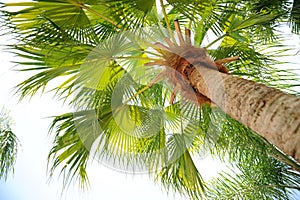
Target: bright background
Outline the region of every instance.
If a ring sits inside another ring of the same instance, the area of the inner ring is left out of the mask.
[[[185,199],[171,192],[168,194],[162,189],[161,185],[154,183],[147,174],[140,174],[136,175],[120,173],[103,166],[95,161],[88,168],[88,173],[90,181],[90,188],[85,192],[79,190],[77,185],[72,185],[62,196],[62,177],[54,176],[49,182],[49,177],[47,173],[47,158],[53,139],[48,133],[49,127],[52,120],[51,116],[55,116],[69,111],[68,106],[53,98],[53,93],[49,92],[42,95],[37,95],[30,99],[28,98],[19,101],[19,97],[16,93],[15,86],[22,81],[29,77],[30,74],[23,72],[16,72],[20,67],[11,62],[19,59],[12,54],[7,52],[1,46],[0,53],[0,107],[3,106],[11,111],[10,114],[14,121],[13,131],[17,136],[21,145],[19,149],[14,175],[9,177],[6,182],[0,180],[0,200],[56,200],[60,199],[73,200],[82,200],[87,199],[94,200],[98,199],[111,200],[121,199],[126,200],[155,199],[159,200],[176,199]],[[196,160],[203,178],[208,179],[218,172],[224,167],[208,158],[204,160]],[[0,45],[12,43],[9,36],[0,36]]]
[[[49,183],[47,172],[47,158],[53,138],[48,135],[49,126],[52,120],[51,116],[58,115],[70,111],[66,105],[53,98],[53,94],[47,93],[30,99],[26,99],[19,102],[18,96],[14,94],[14,87],[29,76],[26,73],[13,71],[19,67],[10,62],[17,59],[11,54],[4,52],[2,47],[0,50],[0,105],[10,110],[10,114],[14,121],[13,131],[19,139],[21,146],[19,149],[14,175],[9,177],[6,182],[0,180],[0,200],[56,200],[60,199],[73,200],[82,200],[87,199],[94,200],[98,199],[111,200],[116,200],[121,199],[126,200],[155,199],[159,200],[176,199],[185,199],[171,193],[167,194],[159,184],[154,184],[147,174],[139,175],[124,174],[105,167],[96,162],[92,163],[88,168],[88,173],[90,180],[90,189],[85,192],[79,191],[77,185],[72,185],[62,196],[62,178],[53,177]],[[203,173],[204,178],[208,178],[214,175],[223,167],[209,159],[204,159],[206,160],[198,163],[199,170]],[[287,35],[284,43],[292,45],[291,47],[299,46],[299,36],[293,35]],[[300,56],[293,56],[284,59],[300,64]],[[0,36],[0,44],[5,44],[9,43],[9,36]],[[294,63],[294,68],[300,69],[299,65]],[[289,32],[288,28],[281,29],[286,33]]]

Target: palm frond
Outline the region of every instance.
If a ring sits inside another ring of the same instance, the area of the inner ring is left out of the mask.
[[[155,0],[136,0],[132,1],[128,0],[113,0],[115,1],[109,0],[104,1],[108,5],[110,12],[111,10],[111,14],[115,20],[116,21],[120,22],[121,27],[123,27],[127,29],[134,29],[139,28],[147,24],[147,19],[151,13],[152,9],[155,9]]]
[[[14,167],[16,160],[18,145],[18,140],[15,134],[12,132],[11,127],[11,123],[12,123],[7,111],[3,108],[2,108],[0,112],[0,179],[4,179],[5,180],[7,179],[9,174],[13,173]]]
[[[271,158],[269,158],[268,165],[260,162],[256,162],[249,166],[245,167],[241,169],[233,169],[229,172],[224,172],[220,174],[218,178],[211,180],[208,187],[207,194],[208,199],[267,199],[293,199],[292,193],[300,190],[299,179],[300,178],[299,174],[293,174],[286,166]]]
[[[203,197],[203,193],[205,186],[202,178],[191,157],[190,153],[186,150],[183,151],[181,142],[179,142],[183,140],[180,139],[181,135],[174,135],[170,142],[173,141],[172,145],[175,151],[179,151],[180,157],[168,165],[162,168],[162,169],[158,174],[156,178],[161,180],[164,187],[168,190],[172,189],[177,192],[178,192],[182,195],[187,196],[194,199],[199,199]]]
[[[20,6],[24,8],[15,12],[2,11],[3,17],[8,21],[3,24],[15,34],[19,43],[11,47],[17,56],[27,59],[17,64],[30,66],[20,70],[37,73],[18,85],[21,97],[29,96],[46,87],[53,80],[62,77],[62,81],[53,88],[60,95],[68,98],[75,111],[55,117],[50,130],[56,130],[52,148],[49,154],[50,175],[60,168],[66,186],[77,179],[82,187],[88,183],[86,171],[87,163],[91,158],[120,170],[126,170],[155,172],[154,176],[163,183],[166,189],[172,189],[191,198],[198,199],[206,195],[211,198],[223,198],[222,192],[229,198],[266,199],[276,197],[284,199],[289,197],[287,188],[299,189],[299,178],[284,162],[299,170],[299,165],[278,152],[273,146],[251,131],[216,108],[205,106],[197,106],[183,98],[177,96],[173,105],[168,102],[172,94],[169,86],[164,80],[150,87],[149,83],[163,68],[159,66],[153,67],[143,66],[150,61],[159,61],[160,55],[154,52],[156,42],[163,44],[173,37],[174,26],[168,24],[168,20],[179,19],[195,33],[195,46],[205,45],[205,38],[213,34],[217,38],[206,47],[221,41],[220,47],[208,51],[214,59],[239,55],[241,61],[228,66],[232,74],[273,85],[282,89],[290,89],[289,85],[277,84],[279,80],[295,78],[289,70],[279,70],[272,66],[278,63],[260,47],[264,44],[272,46],[279,39],[275,34],[276,22],[286,16],[286,1],[240,1],[236,0],[208,1],[169,0],[163,1],[164,21],[160,17],[154,0],[149,1],[143,0],[102,0],[71,1],[67,0],[37,0],[33,2],[5,4],[5,7]],[[240,170],[236,175],[224,174],[210,185],[204,183],[191,155],[199,153],[204,149],[223,161],[228,160],[232,167]],[[206,185],[210,188],[205,193]]]
[[[31,60],[16,62],[19,64],[33,66],[33,67],[22,69],[19,71],[41,71],[21,83],[17,85],[17,92],[21,94],[21,98],[34,95],[37,91],[42,90],[53,80],[59,77],[66,77],[64,82],[56,88],[53,89],[60,91],[66,88],[71,92],[71,87],[76,81],[76,76],[81,66],[83,59],[87,56],[90,51],[90,46],[75,46],[67,48],[60,48],[42,49],[31,46],[18,46],[13,48],[17,50],[16,55]]]
[[[288,63],[279,62],[278,58],[287,54],[285,52],[290,51],[290,47],[283,45],[274,44],[272,43],[263,47],[256,46],[256,44],[250,45],[246,45],[235,40],[230,37],[225,37],[220,46],[215,50],[211,50],[210,53],[213,59],[219,59],[223,57],[230,57],[238,55],[240,58],[240,60],[227,66],[231,73],[240,76],[244,78],[253,80],[257,82],[261,82],[265,84],[282,90],[291,93],[296,93],[293,89],[293,84],[291,84],[286,80],[297,80],[297,74],[291,69],[285,67]],[[282,70],[282,66],[286,68]]]
[[[292,28],[292,31],[297,34],[299,34],[300,32],[300,16],[299,18],[300,12],[300,6],[299,1],[294,0],[293,3],[291,12],[290,17],[291,24]]]
[[[55,127],[56,131],[55,138],[53,142],[53,146],[49,153],[48,157],[48,161],[53,163],[50,169],[50,176],[52,176],[55,170],[60,167],[61,169],[61,173],[63,176],[64,187],[67,187],[73,181],[78,181],[81,188],[85,188],[88,184],[88,177],[86,172],[86,168],[89,157],[89,153],[91,149],[91,145],[78,135],[77,132],[75,120],[80,117],[74,118],[74,113],[67,113],[60,116],[55,117],[52,123],[50,130],[51,132]]]
[[[4,4],[8,7],[12,7],[16,6],[25,8],[18,11],[12,12],[6,12],[11,21],[15,23],[18,33],[22,33],[23,37],[22,38],[32,39],[36,37],[49,36],[49,27],[53,27],[51,28],[52,34],[55,34],[55,32],[60,32],[63,34],[69,31],[89,27],[90,26],[90,22],[86,14],[80,7],[76,5],[79,2],[63,1],[39,1],[35,2],[30,2],[12,3]],[[38,35],[39,32],[48,34],[42,34]],[[45,37],[42,39],[47,39],[49,37]]]

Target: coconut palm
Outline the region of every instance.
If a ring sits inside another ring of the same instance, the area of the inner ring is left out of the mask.
[[[8,111],[3,108],[2,107],[0,114],[0,179],[2,179],[6,180],[8,176],[13,170],[14,165],[16,160],[17,151],[18,141],[14,133],[12,132],[11,127],[11,120],[8,114]]]
[[[19,42],[11,47],[16,54],[26,60],[19,63],[22,71],[36,73],[17,86],[18,93],[23,97],[35,95],[39,90],[50,89],[56,90],[56,95],[68,102],[76,111],[60,115],[54,118],[51,129],[57,133],[48,157],[52,161],[51,174],[59,167],[64,174],[65,183],[78,178],[82,187],[88,182],[86,170],[88,161],[94,158],[109,165],[122,170],[138,171],[145,170],[156,180],[160,180],[166,189],[172,189],[193,199],[209,198],[214,199],[261,199],[271,198],[288,199],[292,191],[299,189],[299,143],[299,106],[300,100],[295,96],[294,85],[283,81],[288,80],[296,80],[296,75],[289,69],[280,69],[275,66],[280,63],[274,59],[287,50],[278,44],[281,35],[275,34],[278,23],[288,19],[297,20],[287,1],[275,1],[271,4],[264,1],[184,1],[170,0],[166,1],[88,0],[40,0],[35,2],[12,3],[4,5],[3,14],[4,24]],[[197,155],[202,155],[204,151],[230,164],[233,171],[221,174],[218,179],[208,182],[203,180],[196,164]],[[18,11],[4,11],[14,6],[25,6]],[[49,88],[48,83],[54,79],[56,87]]]

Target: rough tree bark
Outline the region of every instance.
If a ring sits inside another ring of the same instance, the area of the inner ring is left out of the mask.
[[[165,76],[175,87],[175,94],[179,87],[182,95],[191,100],[196,101],[200,104],[213,102],[229,115],[262,136],[277,147],[286,154],[292,157],[300,164],[300,98],[293,95],[286,94],[279,90],[268,87],[263,84],[244,79],[228,74],[228,70],[221,64],[235,60],[237,58],[226,58],[221,60],[213,61],[209,56],[205,48],[198,48],[191,45],[190,35],[190,30],[186,29],[184,38],[180,29],[179,22],[175,20],[174,24],[179,40],[180,45],[172,43],[167,37],[165,40],[168,45],[166,46],[161,43],[155,43],[156,48],[160,49],[159,53],[162,53],[163,59],[157,62],[148,63],[148,65],[163,65],[167,67],[161,76]],[[148,85],[151,87],[158,77]],[[173,74],[175,69],[178,74]],[[189,87],[192,86],[192,91]],[[171,104],[173,99],[171,98]]]
[[[238,121],[255,131],[288,155],[294,158],[300,164],[300,98],[293,95],[286,94],[279,90],[268,87],[262,84],[240,78],[229,74],[221,73],[216,70],[201,66],[195,65],[188,78],[192,86],[202,94],[209,98],[225,112]]]

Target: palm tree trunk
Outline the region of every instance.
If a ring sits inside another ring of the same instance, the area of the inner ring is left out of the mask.
[[[192,86],[202,94],[209,98],[225,112],[238,121],[255,131],[276,146],[286,154],[294,158],[300,164],[300,99],[295,96],[284,93],[276,89],[268,87],[262,84],[247,80],[231,75],[219,72],[210,68],[198,66],[196,65],[189,74],[188,78]]]

